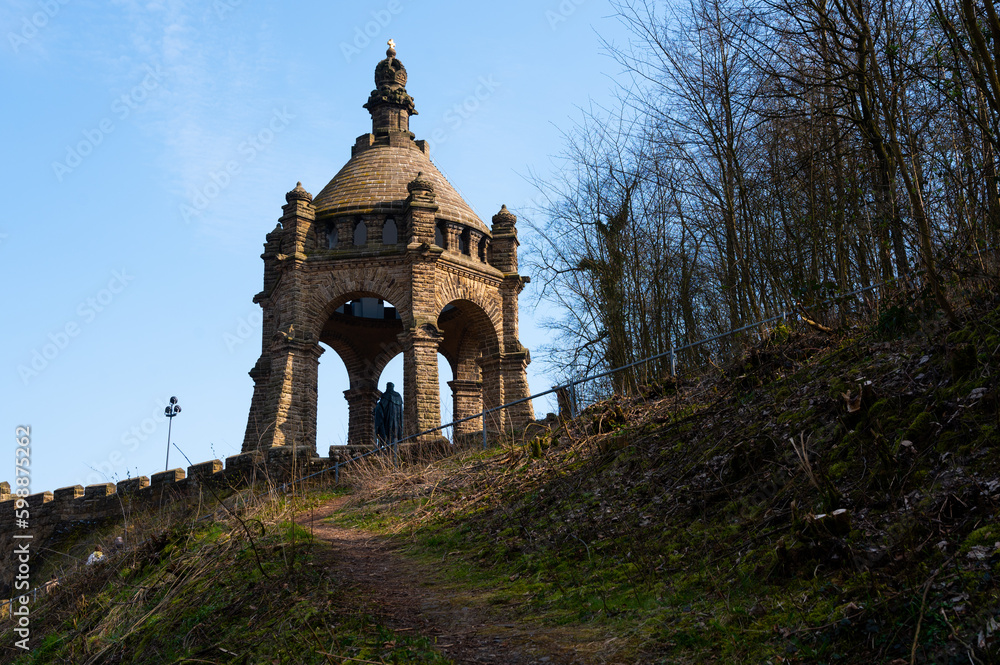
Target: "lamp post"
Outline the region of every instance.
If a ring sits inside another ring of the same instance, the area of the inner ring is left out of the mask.
[[[181,408],[176,397],[172,396],[169,401],[169,403],[165,408],[164,414],[168,419],[168,438],[166,456],[165,471],[169,470],[169,452],[172,428],[172,419],[181,412]]]

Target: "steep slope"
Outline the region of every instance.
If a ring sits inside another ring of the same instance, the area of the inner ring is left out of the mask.
[[[1000,526],[996,522],[1000,488],[997,369],[1000,358],[1000,314],[993,299],[969,311],[960,330],[919,319],[920,313],[898,306],[869,328],[838,336],[781,332],[720,377],[695,384],[650,386],[645,397],[619,398],[594,406],[577,421],[502,452],[387,479],[362,495],[343,522],[405,536],[418,551],[448,561],[508,613],[572,626],[602,626],[616,638],[585,657],[587,662],[739,663],[786,662],[835,663],[998,662],[995,632],[1000,618]]]

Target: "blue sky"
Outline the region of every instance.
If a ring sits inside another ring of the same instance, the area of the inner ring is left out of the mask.
[[[608,101],[618,66],[601,52],[599,34],[620,41],[620,30],[605,0],[517,0],[500,3],[406,1],[265,3],[260,0],[111,0],[6,0],[0,11],[0,82],[5,93],[0,128],[5,159],[0,164],[8,213],[0,221],[0,262],[5,280],[0,372],[0,435],[8,438],[9,463],[0,462],[0,480],[13,480],[15,427],[32,427],[32,491],[118,480],[163,470],[167,429],[162,407],[176,394],[184,410],[174,421],[173,438],[194,463],[239,453],[253,386],[247,373],[260,353],[259,308],[250,301],[262,284],[262,243],[280,215],[285,193],[299,181],[315,195],[347,161],[354,138],[370,130],[369,114],[361,107],[373,87],[372,69],[394,37],[419,114],[410,125],[419,138],[434,138],[431,157],[486,223],[504,202],[524,219],[537,194],[522,176],[530,170],[547,173],[562,146],[560,134],[591,100]],[[342,442],[346,433],[346,374],[333,351],[321,358],[319,449]],[[527,290],[522,298],[522,340],[530,349],[544,343]],[[528,375],[534,392],[552,385],[536,356]],[[187,465],[173,449],[170,467]]]

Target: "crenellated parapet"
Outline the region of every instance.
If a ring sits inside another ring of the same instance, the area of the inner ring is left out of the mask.
[[[205,487],[233,489],[260,482],[281,483],[327,469],[338,460],[316,457],[307,449],[276,448],[266,451],[255,451],[229,457],[226,461],[212,460],[190,466],[186,469],[178,468],[136,478],[130,478],[114,483],[103,483],[85,486],[76,485],[33,494],[23,498],[28,511],[27,528],[21,528],[15,511],[19,497],[11,494],[9,482],[0,482],[0,545],[7,553],[14,550],[14,534],[31,535],[32,548],[37,560],[45,558],[45,548],[52,549],[60,537],[80,527],[94,527],[117,520],[138,510],[175,506],[179,503],[204,500]],[[14,575],[10,556],[0,560],[0,598],[9,589]]]

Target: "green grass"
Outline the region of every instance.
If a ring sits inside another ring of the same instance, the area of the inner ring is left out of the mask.
[[[287,519],[292,506],[284,498],[268,507],[268,515],[243,515],[254,527],[253,542],[234,521],[187,523],[180,521],[145,545],[69,576],[54,594],[42,600],[32,611],[33,652],[21,654],[8,650],[0,659],[17,664],[107,662],[159,665],[176,662],[250,663],[290,662],[312,664],[339,662],[351,658],[389,663],[451,663],[434,648],[434,639],[410,633],[396,633],[345,600],[343,581],[336,578],[325,553],[326,544],[318,543],[303,526]],[[0,639],[13,643],[11,632],[0,630]]]

